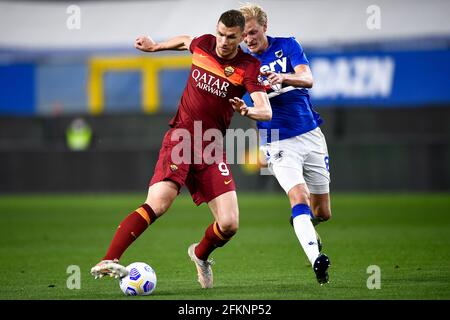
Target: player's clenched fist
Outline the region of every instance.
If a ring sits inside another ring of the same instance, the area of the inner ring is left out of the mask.
[[[243,100],[237,97],[233,97],[235,98],[229,99],[229,100],[234,110],[239,113],[243,116],[245,116],[247,115],[249,111],[248,107]]]
[[[139,50],[147,52],[151,52],[156,51],[157,47],[157,43],[151,38],[148,36],[139,36],[135,41],[135,48],[139,49]]]

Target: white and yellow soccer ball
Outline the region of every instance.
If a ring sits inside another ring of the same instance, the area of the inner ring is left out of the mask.
[[[152,267],[145,263],[141,262],[133,262],[125,268],[130,272],[127,276],[120,278],[120,287],[123,293],[128,296],[145,295],[150,295],[155,290],[157,282],[156,274]]]

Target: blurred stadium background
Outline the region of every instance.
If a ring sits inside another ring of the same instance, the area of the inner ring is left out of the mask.
[[[190,55],[183,53],[141,54],[132,47],[136,35],[149,34],[158,41],[182,33],[196,35],[215,31],[216,19],[221,12],[239,5],[239,1],[223,1],[213,5],[208,1],[173,1],[79,1],[75,3],[60,1],[0,1],[0,193],[47,191],[118,191],[143,190],[152,172],[168,119],[173,115],[189,72]],[[450,9],[449,1],[376,1],[382,15],[380,29],[371,30],[366,26],[372,11],[366,11],[372,1],[258,1],[269,13],[269,34],[282,36],[293,35],[302,43],[310,60],[316,84],[311,91],[313,104],[325,120],[323,127],[331,151],[332,191],[449,191],[450,184],[450,21],[444,16]],[[272,177],[261,177],[253,170],[235,164],[234,172],[240,190],[281,191]],[[67,130],[73,119],[83,117],[92,130],[92,142],[87,150],[78,153],[68,149],[66,138]],[[233,127],[250,127],[250,122],[235,116]],[[79,20],[73,15],[80,12]]]
[[[174,113],[189,73],[190,54],[167,52],[149,55],[134,50],[133,43],[137,35],[148,34],[158,41],[180,34],[197,35],[214,32],[217,19],[221,12],[240,5],[239,1],[172,0],[130,1],[48,1],[0,1],[0,195],[0,207],[2,223],[2,251],[10,261],[21,261],[23,247],[39,260],[52,235],[76,258],[85,272],[106,246],[115,225],[144,198],[168,121]],[[386,241],[385,254],[397,252],[403,260],[409,257],[403,250],[416,241],[424,261],[431,261],[437,251],[429,250],[417,235],[428,235],[427,243],[440,244],[439,267],[430,272],[429,293],[414,290],[424,275],[416,274],[417,283],[401,292],[412,298],[431,297],[449,298],[449,275],[450,142],[450,2],[445,0],[404,0],[281,1],[257,0],[269,15],[269,36],[295,36],[303,46],[310,61],[315,83],[311,91],[313,104],[325,120],[322,128],[327,139],[332,177],[331,190],[339,218],[327,229],[331,251],[347,250],[350,258],[362,253],[355,246]],[[235,164],[233,171],[239,192],[272,193],[263,203],[272,210],[288,205],[277,182],[271,176],[261,176],[254,167]],[[395,265],[397,260],[382,253],[363,251],[359,269],[358,286],[365,285],[365,270],[371,257]],[[32,295],[34,288],[22,292],[3,276],[2,297],[56,297],[49,293]],[[78,193],[140,192],[122,201],[111,196],[88,198],[86,204],[74,200]],[[280,225],[267,213],[268,232],[287,233],[288,208]],[[95,252],[77,251],[74,236],[81,224],[86,227],[77,238],[87,249],[94,238],[101,242]],[[252,207],[264,209],[252,196],[242,199],[248,214],[242,219],[250,219]],[[232,127],[249,128],[254,124],[236,115]],[[390,197],[376,197],[380,193],[395,195],[412,193],[413,197],[400,198],[396,205]],[[30,193],[64,193],[70,196],[54,199],[48,196],[25,196]],[[380,9],[380,28],[369,28],[376,8]],[[429,229],[396,229],[400,225],[420,227],[428,214]],[[371,226],[378,229],[383,221],[387,238],[378,238]],[[439,193],[438,198],[415,198],[416,192]],[[190,212],[192,203],[183,199],[177,210]],[[78,139],[72,135],[74,127],[84,125],[86,129]],[[184,297],[204,298],[193,289],[183,292]],[[304,291],[302,298],[315,297],[328,298],[321,294]],[[345,298],[348,291],[341,289],[330,298]],[[53,281],[50,275],[41,276],[41,286]],[[50,224],[60,211],[66,212],[65,218]],[[355,192],[371,193],[375,198],[353,196]],[[34,236],[25,236],[20,226],[23,221],[26,232],[37,232]],[[182,229],[188,222],[180,214],[178,225]],[[49,259],[47,269],[59,272],[56,266]],[[1,268],[3,274],[11,271],[6,261]],[[170,251],[154,248],[161,255],[171,255]],[[293,250],[299,250],[294,237],[290,237]],[[93,218],[93,227],[79,221]],[[338,261],[342,268],[356,261]],[[347,297],[372,297],[359,292]],[[67,236],[55,235],[54,225]],[[354,222],[359,231],[345,229]],[[75,258],[61,260],[67,265],[73,263]],[[402,293],[382,296],[397,299]],[[215,297],[234,297],[233,292]],[[394,232],[389,225],[394,221],[397,227]],[[58,250],[46,256],[56,258]],[[131,257],[139,257],[132,248]],[[185,279],[184,275],[178,274],[175,278]],[[235,250],[241,248],[237,239]],[[90,294],[96,294],[93,284]],[[260,238],[258,245],[268,239]],[[163,287],[165,274],[161,273]],[[194,236],[203,232],[201,227]]]

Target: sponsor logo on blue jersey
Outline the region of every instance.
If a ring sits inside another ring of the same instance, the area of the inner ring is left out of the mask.
[[[261,72],[270,71],[275,72],[279,72],[286,73],[287,71],[287,57],[282,57],[284,58],[278,58],[278,59],[267,64],[261,65],[260,70]],[[277,67],[277,68],[275,67],[276,65]]]

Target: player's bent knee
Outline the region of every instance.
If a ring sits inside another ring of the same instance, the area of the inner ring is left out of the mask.
[[[227,220],[220,223],[218,223],[219,227],[223,234],[227,236],[227,237],[231,237],[237,233],[239,226],[239,225],[238,221],[234,219],[229,219],[231,220]]]
[[[327,208],[319,207],[316,214],[316,217],[320,218],[322,221],[326,221],[331,219],[332,216],[330,208]]]
[[[331,210],[328,209],[324,215],[323,214],[324,218],[323,218],[325,221],[331,219],[332,215]]]
[[[162,181],[155,184],[149,187],[147,198],[145,202],[147,204],[150,206],[158,217],[165,213],[170,207],[178,194],[178,188],[176,184],[170,181]]]
[[[170,204],[160,201],[148,201],[147,199],[146,204],[148,204],[150,206],[158,217],[165,213],[168,209],[170,206]]]
[[[288,194],[289,199],[291,204],[291,206],[293,206],[300,203],[310,204],[310,194],[308,190],[301,185],[297,185],[290,190]]]
[[[156,194],[152,194],[147,197],[147,198],[145,202],[146,203],[150,206],[158,217],[165,213],[170,207],[174,199],[172,197],[168,196],[160,195]]]
[[[305,193],[301,193],[303,194],[295,194],[291,196],[289,196],[290,201],[295,204],[302,203],[310,203],[308,195]]]

